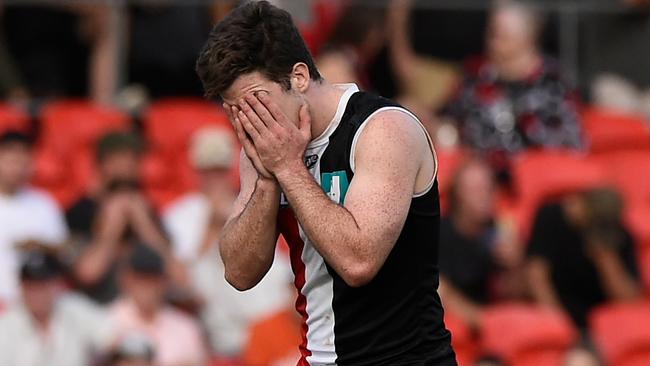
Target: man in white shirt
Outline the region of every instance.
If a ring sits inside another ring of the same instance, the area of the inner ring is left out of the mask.
[[[202,366],[206,364],[207,356],[202,332],[198,322],[188,315],[168,305],[165,301],[165,296],[169,283],[168,275],[163,257],[151,245],[139,244],[132,249],[130,256],[122,261],[120,277],[122,296],[110,305],[110,317],[116,328],[116,338],[118,342],[139,335],[149,340],[153,348],[153,356],[154,364],[158,366]]]
[[[64,284],[60,271],[60,267],[53,256],[39,252],[25,254],[25,260],[20,269],[20,274],[23,302],[13,304],[0,318],[0,365],[23,366],[84,366],[92,364],[93,357],[108,350],[109,343],[113,338],[113,328],[106,314],[88,300],[77,295],[64,293]]]
[[[240,353],[247,340],[249,328],[252,322],[284,308],[291,294],[286,285],[292,280],[289,265],[285,253],[278,253],[273,266],[261,284],[254,289],[244,293],[237,291],[225,281],[223,263],[218,258],[217,238],[231,210],[236,194],[236,188],[232,173],[235,148],[231,132],[223,129],[215,128],[206,128],[197,132],[193,138],[190,149],[190,159],[200,178],[200,191],[188,193],[170,205],[163,217],[163,222],[171,240],[175,253],[186,265],[190,273],[194,287],[205,303],[201,316],[209,333],[212,350],[222,356],[235,356]]]
[[[16,301],[19,297],[18,274],[18,265],[20,261],[20,246],[26,242],[33,241],[52,246],[59,245],[67,238],[67,230],[63,216],[55,201],[46,193],[28,186],[32,168],[32,144],[28,136],[15,132],[6,132],[0,136],[0,292],[0,302],[9,303]]]

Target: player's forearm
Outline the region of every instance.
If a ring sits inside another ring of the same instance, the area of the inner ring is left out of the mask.
[[[371,262],[372,256],[370,245],[365,244],[364,235],[352,214],[345,208],[330,200],[303,165],[294,167],[276,175],[282,189],[303,229],[317,250],[345,281],[351,285],[362,285],[369,281],[374,275]]]
[[[254,191],[246,207],[240,215],[228,221],[222,231],[219,246],[221,255],[225,268],[227,281],[240,290],[245,290],[254,286],[261,280],[272,264],[277,236],[276,221],[279,204],[279,189],[276,184],[265,180],[258,180]]]

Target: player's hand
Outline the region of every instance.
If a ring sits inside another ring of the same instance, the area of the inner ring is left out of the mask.
[[[292,169],[297,166],[303,166],[304,153],[311,138],[311,120],[306,102],[301,107],[299,113],[299,119],[297,123],[291,120],[276,103],[271,100],[267,93],[261,92],[255,96],[247,95],[244,100],[240,100],[240,110],[237,116],[245,130],[251,137],[263,165],[272,173],[277,176],[281,171]]]
[[[239,141],[243,148],[245,153],[251,162],[261,178],[266,179],[275,180],[275,178],[264,166],[261,161],[258,153],[251,139],[247,134],[243,127],[241,122],[237,116],[240,109],[234,106],[230,106],[224,103],[223,106],[236,132]]]

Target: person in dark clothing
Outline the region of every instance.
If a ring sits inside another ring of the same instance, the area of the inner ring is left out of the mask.
[[[74,275],[83,291],[92,298],[102,303],[110,302],[119,294],[116,276],[116,267],[119,259],[128,254],[134,242],[143,241],[165,255],[168,261],[174,262],[167,240],[154,213],[139,186],[139,169],[141,145],[136,136],[126,133],[109,133],[100,140],[97,150],[97,160],[100,184],[96,192],[89,196],[82,198],[70,208],[66,215],[73,239],[79,248],[79,255],[74,264]]]
[[[440,245],[441,296],[449,310],[459,316],[469,325],[475,327],[479,326],[481,308],[494,298],[498,292],[496,284],[500,278],[506,277],[508,271],[518,267],[517,263],[521,261],[521,253],[516,251],[520,247],[517,243],[507,240],[504,225],[497,225],[495,202],[495,180],[493,172],[487,164],[479,160],[469,160],[454,175],[450,196],[450,206],[448,214],[441,220]]]
[[[579,328],[586,328],[588,314],[595,306],[608,302],[626,301],[636,299],[640,293],[639,285],[637,280],[638,274],[634,251],[634,241],[621,221],[622,202],[617,193],[606,189],[595,189],[582,193],[570,195],[558,203],[552,203],[542,207],[538,212],[528,248],[528,260],[527,269],[531,292],[536,303],[568,313]]]
[[[566,81],[557,61],[543,53],[538,42],[542,26],[539,15],[530,7],[519,2],[498,2],[491,12],[486,35],[486,56],[476,59],[470,59],[466,64],[465,77],[443,114],[454,122],[458,129],[461,141],[464,145],[486,154],[492,166],[502,174],[510,170],[510,157],[529,148],[561,148],[580,149],[583,145],[578,109],[579,105],[577,95]]]

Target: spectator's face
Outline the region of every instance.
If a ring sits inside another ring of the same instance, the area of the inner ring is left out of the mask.
[[[132,271],[128,271],[125,276],[124,289],[126,293],[135,303],[138,308],[144,313],[153,314],[159,309],[163,302],[167,284],[164,276],[160,275],[153,275],[136,273]]]
[[[22,294],[25,305],[30,313],[37,319],[46,319],[50,314],[62,286],[59,279],[51,279],[47,280],[22,280]]]
[[[522,10],[514,8],[505,8],[496,10],[491,16],[487,32],[487,45],[488,55],[493,63],[497,64],[508,62],[535,47],[533,26],[528,24],[530,20]]]
[[[139,156],[136,152],[129,150],[123,150],[110,153],[100,162],[100,167],[101,176],[106,183],[119,181],[120,182],[137,182],[139,177],[140,167],[140,160]]]
[[[10,143],[0,148],[0,185],[4,190],[13,191],[24,185],[29,181],[32,171],[32,156],[30,148],[26,145],[21,143]]]
[[[458,207],[458,214],[466,215],[478,221],[485,221],[489,220],[493,217],[494,209],[494,193],[495,187],[493,175],[488,166],[476,162],[465,167],[460,176],[457,183]]]
[[[305,99],[303,95],[310,82],[308,75],[296,75],[292,74],[291,83],[291,89],[287,90],[279,83],[271,81],[259,72],[252,72],[238,77],[223,95],[224,102],[229,106],[239,107],[239,101],[248,95],[253,95],[259,92],[266,92],[272,101],[276,103],[279,107],[289,119],[297,124],[300,108]]]

